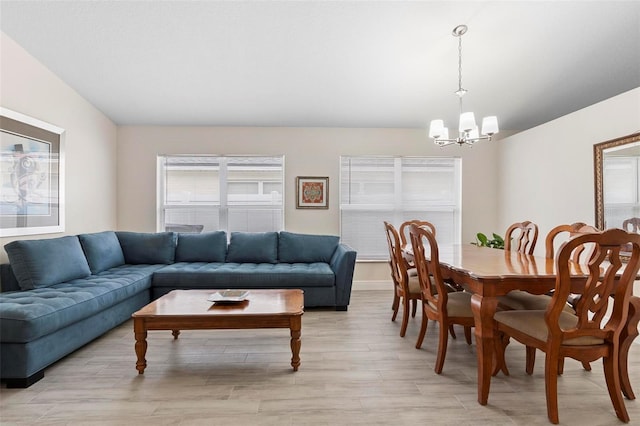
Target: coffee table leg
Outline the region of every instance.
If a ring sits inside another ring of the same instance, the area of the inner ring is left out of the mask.
[[[140,318],[134,318],[134,334],[136,342],[135,345],[135,351],[137,356],[136,369],[138,370],[139,374],[143,374],[147,364],[146,361],[145,356],[147,348],[147,344],[146,339],[147,335],[147,331],[145,327],[144,320]]]
[[[174,340],[177,339],[180,333],[180,330],[172,330],[172,334],[174,338]]]
[[[291,318],[290,323],[291,344],[292,355],[291,364],[294,371],[297,371],[300,364],[300,359],[299,355],[301,346],[301,316],[296,316]]]

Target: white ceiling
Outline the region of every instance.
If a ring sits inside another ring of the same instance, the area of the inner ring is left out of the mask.
[[[119,125],[303,126],[308,127],[427,127],[430,119],[444,118],[449,126],[457,126],[457,39],[450,34],[455,25],[466,24],[470,28],[463,38],[463,87],[470,90],[464,99],[465,109],[475,111],[477,119],[485,115],[497,115],[502,129],[521,131],[640,86],[640,1],[514,1],[510,2],[398,1],[280,1],[4,1],[0,1],[0,29]]]

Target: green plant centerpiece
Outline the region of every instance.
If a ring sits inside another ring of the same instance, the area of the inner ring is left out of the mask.
[[[471,243],[480,247],[487,247],[499,249],[504,249],[505,242],[503,238],[499,235],[495,233],[492,233],[493,239],[489,239],[485,234],[481,233],[477,233],[476,237],[476,241]]]

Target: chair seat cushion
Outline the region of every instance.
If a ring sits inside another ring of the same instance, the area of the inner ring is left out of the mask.
[[[420,294],[421,290],[418,275],[412,275],[410,272],[408,276],[409,282],[409,290],[411,294]],[[445,284],[448,293],[456,292],[456,290],[448,284]],[[430,279],[435,288],[435,283],[432,276]]]
[[[458,292],[454,292],[448,293],[447,308],[447,313],[449,317],[474,317],[471,308],[471,293],[460,291]],[[429,304],[433,309],[438,309],[430,301]]]
[[[536,295],[520,290],[515,290],[508,293],[507,295],[498,297],[499,304],[513,310],[546,310],[551,300],[551,296],[545,295]],[[566,311],[573,314],[575,311],[571,306],[567,304],[564,309]]]
[[[420,294],[421,290],[419,280],[417,275],[409,275],[408,279],[408,283],[409,291],[412,294]]]
[[[497,312],[493,318],[498,322],[544,342],[548,340],[548,328],[545,319],[545,314],[546,310],[517,310]],[[563,345],[576,346],[586,346],[604,344],[604,339],[589,336],[584,336],[563,341]],[[578,316],[564,311],[560,314],[559,323],[561,329],[566,330],[574,328],[578,321]]]

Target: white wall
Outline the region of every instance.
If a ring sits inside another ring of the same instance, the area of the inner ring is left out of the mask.
[[[116,125],[56,76],[4,33],[0,33],[0,105],[4,107],[65,129],[66,203],[66,226],[64,234],[45,234],[26,237],[0,238],[0,246],[16,239],[52,238],[66,234],[70,235],[116,228]],[[6,253],[3,248],[0,252],[0,262],[7,263]]]
[[[557,224],[581,221],[590,224],[595,224],[593,145],[597,143],[634,133],[640,130],[640,87],[531,129],[506,138],[502,141],[499,153],[500,178],[498,187],[499,219],[499,229],[505,230],[511,223],[526,220],[537,223],[540,228],[540,235],[535,254],[544,255],[544,243],[540,244],[547,232]]]
[[[344,155],[452,156],[460,156],[463,160],[463,211],[462,236],[463,242],[472,242],[477,231],[492,232],[497,224],[497,209],[496,200],[497,176],[496,159],[500,142],[483,142],[472,148],[460,147],[437,148],[427,137],[424,129],[357,129],[335,128],[264,128],[252,127],[236,128],[202,127],[120,126],[118,132],[118,228],[122,230],[135,230],[152,232],[156,231],[156,158],[158,154],[285,154],[285,229],[295,232],[339,234],[339,156]],[[329,210],[295,210],[295,176],[329,176]],[[389,271],[386,263],[360,263],[356,269],[356,280],[389,280]],[[380,232],[384,232],[381,223]]]

